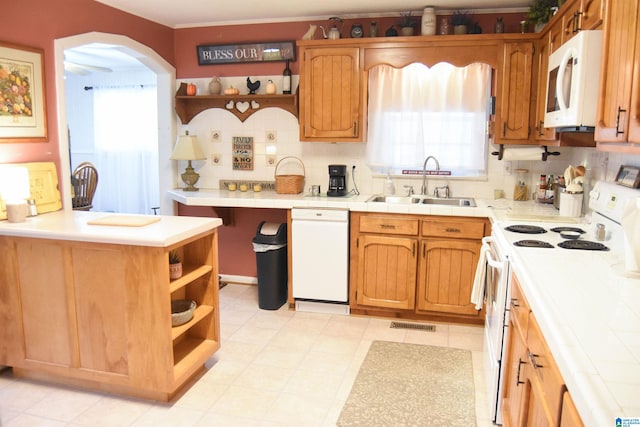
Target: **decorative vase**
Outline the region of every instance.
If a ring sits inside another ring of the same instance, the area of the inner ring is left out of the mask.
[[[174,280],[180,278],[182,275],[182,263],[180,262],[178,263],[169,264],[170,279]]]
[[[400,30],[400,34],[403,36],[413,36],[414,34],[414,28],[412,27],[401,27]]]
[[[222,85],[219,77],[213,77],[209,84],[209,93],[212,95],[218,95],[221,93],[222,89]]]
[[[467,34],[467,26],[465,25],[455,25],[454,28],[454,34],[458,35],[461,34]]]

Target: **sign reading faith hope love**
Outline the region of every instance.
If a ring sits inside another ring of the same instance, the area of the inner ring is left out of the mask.
[[[231,63],[256,62],[283,61],[288,60],[295,61],[295,42],[291,41],[286,41],[282,42],[273,42],[255,43],[224,45],[197,45],[198,65],[207,65]]]

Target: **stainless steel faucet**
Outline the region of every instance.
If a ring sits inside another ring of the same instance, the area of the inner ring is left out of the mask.
[[[436,171],[439,172],[440,168],[438,160],[434,157],[430,155],[425,160],[423,164],[422,177],[421,195],[426,195],[427,193],[426,176],[426,166],[429,160],[432,159],[435,161],[436,165]]]

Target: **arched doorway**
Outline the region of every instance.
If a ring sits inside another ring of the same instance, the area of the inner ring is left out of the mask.
[[[175,70],[173,66],[148,47],[125,36],[95,32],[58,39],[54,43],[55,53],[56,85],[58,90],[57,107],[58,111],[59,151],[62,177],[71,175],[71,167],[69,159],[69,137],[67,131],[68,117],[67,113],[64,70],[64,59],[66,50],[94,43],[102,43],[118,46],[119,51],[132,56],[153,72],[157,78],[158,151],[158,164],[159,176],[152,179],[158,179],[160,214],[174,214],[173,201],[167,197],[167,190],[172,188],[177,176],[176,167],[169,159],[176,133],[176,123],[173,108],[173,96],[175,92]],[[70,180],[62,179],[63,194],[67,195],[63,201],[63,206],[66,210],[71,208],[70,190]]]

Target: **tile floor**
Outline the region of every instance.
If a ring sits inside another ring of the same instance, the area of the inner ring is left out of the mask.
[[[463,348],[472,351],[476,389],[476,413],[479,427],[489,427],[486,389],[482,367],[483,328],[438,324],[435,332],[389,328],[390,321],[384,319],[290,311],[284,306],[278,311],[259,310],[257,287],[229,284],[220,291],[222,348],[208,362],[206,372],[182,394],[169,403],[152,402],[50,385],[14,378],[9,369],[0,373],[0,427],[49,426],[228,426],[293,427],[334,426],[372,340],[382,340]]]

